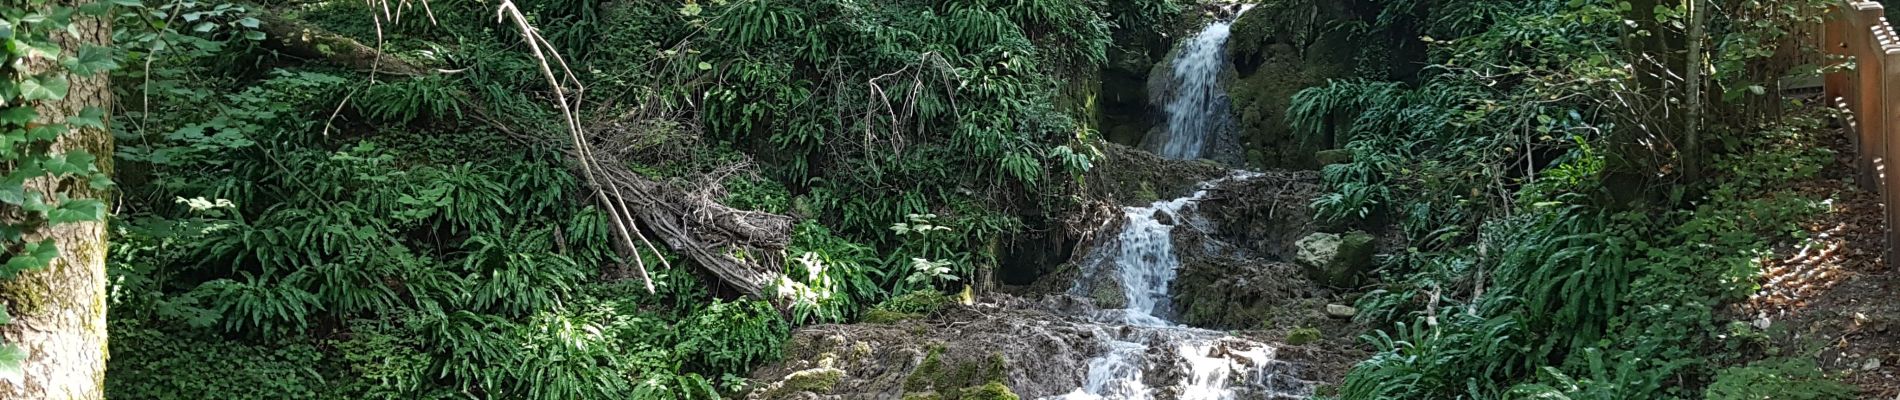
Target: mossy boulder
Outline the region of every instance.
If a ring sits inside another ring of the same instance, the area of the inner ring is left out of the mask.
[[[1300,346],[1316,342],[1322,339],[1322,334],[1320,330],[1310,327],[1302,327],[1291,330],[1286,336],[1284,342],[1289,345]]]
[[[1353,159],[1353,154],[1350,150],[1344,149],[1329,149],[1319,151],[1315,153],[1314,157],[1317,163],[1322,166],[1327,165],[1350,163]]]
[[[1335,287],[1351,287],[1358,286],[1373,267],[1373,256],[1376,250],[1373,236],[1363,232],[1355,231],[1344,234],[1323,233],[1314,233],[1296,242],[1296,261],[1305,269],[1307,277],[1315,282]]]
[[[829,367],[822,367],[795,372],[769,387],[763,389],[752,398],[760,400],[771,400],[796,398],[804,394],[822,395],[830,392],[844,376],[844,371]]]
[[[932,347],[923,361],[906,379],[903,386],[906,399],[967,400],[997,400],[1002,399],[1015,400],[1019,397],[1003,383],[1007,378],[1008,363],[1005,357],[998,352],[980,360],[965,362],[945,362],[942,347]]]
[[[1126,293],[1119,279],[1113,274],[1103,273],[1093,278],[1088,288],[1088,297],[1096,307],[1104,309],[1117,309],[1126,307]]]

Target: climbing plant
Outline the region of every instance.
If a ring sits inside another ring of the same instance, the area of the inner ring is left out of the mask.
[[[114,183],[99,166],[99,157],[82,148],[55,145],[72,129],[105,130],[105,110],[95,106],[75,110],[47,105],[62,104],[74,80],[99,76],[119,67],[117,54],[109,48],[68,38],[64,46],[54,37],[73,28],[73,18],[97,18],[109,15],[115,5],[138,6],[136,1],[97,2],[75,7],[43,0],[0,6],[0,39],[7,51],[0,55],[0,172],[0,202],[6,205],[0,216],[0,249],[4,249],[5,264],[0,265],[0,283],[24,273],[47,268],[61,255],[56,240],[39,234],[49,228],[84,221],[100,221],[106,217],[104,197],[69,197],[67,193],[105,193]],[[0,342],[0,380],[19,381],[27,355],[17,344]],[[23,305],[10,304],[0,308],[0,324],[10,323],[9,309]],[[66,190],[76,186],[90,190]]]

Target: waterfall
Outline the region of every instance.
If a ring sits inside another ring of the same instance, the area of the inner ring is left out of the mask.
[[[1206,229],[1203,222],[1193,211],[1210,190],[1223,183],[1258,177],[1258,173],[1236,171],[1227,177],[1203,183],[1200,190],[1187,197],[1156,202],[1144,207],[1123,207],[1125,222],[1117,235],[1096,248],[1084,258],[1086,276],[1111,274],[1122,290],[1126,308],[1095,314],[1094,319],[1107,325],[1096,333],[1109,339],[1106,343],[1109,352],[1089,360],[1083,387],[1050,400],[1143,399],[1212,400],[1275,398],[1303,398],[1311,394],[1311,385],[1292,376],[1284,362],[1275,360],[1275,349],[1269,345],[1208,330],[1177,325],[1169,321],[1170,287],[1180,263],[1174,253],[1173,238],[1176,229]],[[1090,279],[1084,277],[1070,290],[1077,294],[1088,293]],[[1179,379],[1156,382],[1165,376]]]
[[[1046,400],[1132,399],[1205,400],[1304,398],[1312,395],[1312,385],[1292,375],[1297,368],[1276,359],[1276,349],[1271,345],[1214,331],[1178,325],[1169,320],[1173,315],[1170,287],[1181,264],[1174,249],[1175,232],[1181,229],[1210,230],[1194,210],[1212,189],[1224,183],[1258,177],[1257,173],[1236,171],[1226,177],[1203,183],[1198,191],[1187,197],[1156,202],[1144,207],[1123,207],[1124,221],[1117,235],[1104,240],[1083,257],[1083,275],[1070,290],[1079,296],[1094,292],[1094,285],[1119,284],[1124,301],[1123,309],[1103,311],[1091,317],[1102,325],[1096,333],[1105,339],[1106,352],[1089,361],[1082,388]],[[1164,134],[1150,139],[1148,148],[1169,159],[1196,159],[1206,156],[1210,147],[1235,147],[1224,142],[1232,127],[1228,101],[1219,80],[1226,63],[1224,52],[1232,21],[1214,21],[1185,44],[1172,64],[1172,85],[1165,108],[1168,117]]]
[[[1210,24],[1192,38],[1186,41],[1171,65],[1172,75],[1169,82],[1172,96],[1165,102],[1166,124],[1160,136],[1149,141],[1149,149],[1161,156],[1172,159],[1195,159],[1205,157],[1208,145],[1221,135],[1231,134],[1232,122],[1229,100],[1219,80],[1227,64],[1225,46],[1230,35],[1232,20],[1222,20]],[[1250,4],[1239,10],[1244,13]]]

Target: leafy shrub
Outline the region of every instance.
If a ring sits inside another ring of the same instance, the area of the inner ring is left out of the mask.
[[[107,366],[111,372],[105,382],[107,391],[114,394],[114,398],[168,400],[218,398],[333,399],[336,394],[324,370],[318,368],[328,360],[316,345],[296,340],[251,344],[210,337],[160,330],[122,321],[110,325],[113,340],[112,353]]]
[[[680,339],[675,348],[682,358],[702,371],[744,373],[747,366],[780,358],[782,340],[789,335],[789,327],[769,303],[759,301],[715,302],[681,322],[679,329]]]

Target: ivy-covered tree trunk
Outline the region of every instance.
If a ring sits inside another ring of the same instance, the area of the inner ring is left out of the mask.
[[[0,281],[0,296],[12,317],[11,323],[0,325],[0,338],[24,351],[20,374],[10,374],[15,379],[0,380],[0,399],[102,399],[107,352],[106,314],[106,227],[103,219],[53,224],[23,234],[29,244],[50,238],[58,247],[57,257],[44,268],[26,271],[13,278]],[[21,75],[63,74],[70,85],[63,99],[39,100],[34,106],[37,125],[61,124],[90,107],[109,111],[112,99],[106,74],[83,75],[71,72],[51,58],[29,58]],[[50,154],[84,151],[94,155],[101,171],[109,171],[113,136],[103,128],[74,124],[51,145]],[[75,15],[70,32],[48,32],[65,56],[73,54],[83,45],[104,45],[110,42],[111,28],[108,19]],[[106,192],[86,183],[83,178],[44,176],[27,180],[23,186],[28,193],[36,192],[48,199],[107,199]],[[52,0],[50,7],[77,7],[84,3],[78,0]],[[13,219],[21,217],[19,212],[5,212],[0,218]]]

